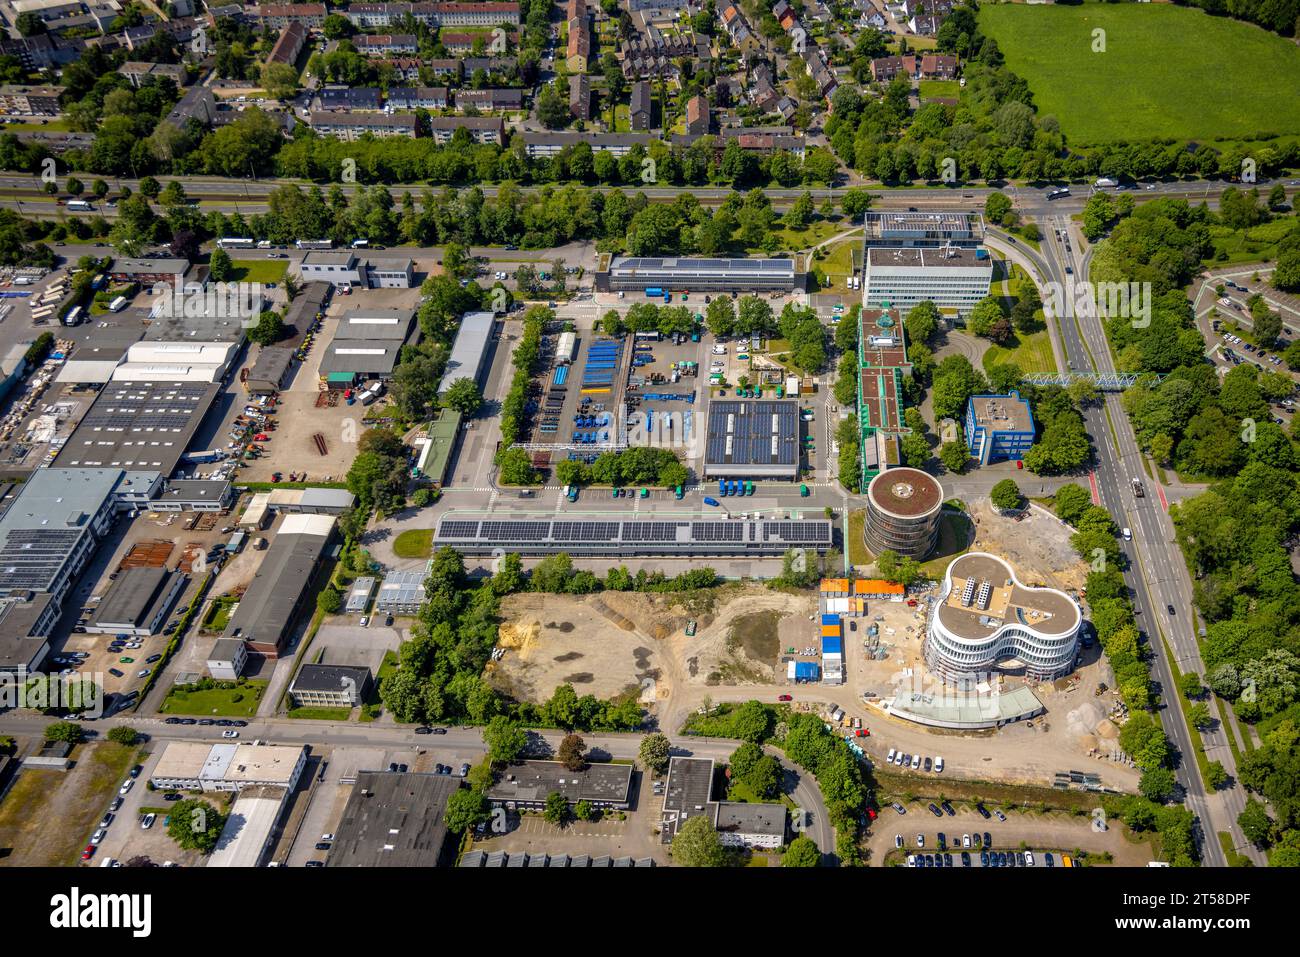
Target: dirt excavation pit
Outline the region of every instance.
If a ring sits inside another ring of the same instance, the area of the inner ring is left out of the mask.
[[[1071,530],[1045,509],[1035,504],[1026,511],[1021,521],[999,514],[988,498],[980,498],[970,504],[970,515],[976,526],[976,537],[972,550],[989,552],[1001,556],[1011,564],[1018,579],[1027,584],[1044,585],[1067,591],[1077,591],[1084,586],[1088,567],[1078,556],[1070,542]]]
[[[571,683],[578,694],[607,698],[635,692],[647,706],[666,700],[680,685],[771,684],[777,677],[784,648],[809,645],[816,605],[813,595],[791,595],[754,585],[733,585],[691,595],[607,592],[586,596],[516,594],[502,602],[498,647],[506,651],[499,661],[489,662],[485,675],[494,688],[520,700],[543,702],[562,684]],[[694,637],[684,633],[691,620],[697,624]]]

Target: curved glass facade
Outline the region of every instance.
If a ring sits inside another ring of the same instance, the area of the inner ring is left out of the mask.
[[[1038,681],[1053,680],[1068,674],[1073,670],[1082,618],[1068,596],[1051,589],[1029,589],[1049,592],[1070,603],[1077,611],[1063,632],[1046,633],[1030,626],[1023,619],[1004,622],[988,634],[975,637],[959,634],[943,622],[942,610],[953,590],[952,568],[962,560],[958,558],[948,569],[934,609],[930,617],[923,646],[924,657],[931,672],[947,681],[958,682],[976,680],[998,668],[1022,667],[1027,678]],[[1013,580],[1015,575],[1002,563]]]

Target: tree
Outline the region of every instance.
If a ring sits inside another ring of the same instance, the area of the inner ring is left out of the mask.
[[[84,191],[84,183],[79,179],[75,177],[69,177],[66,184],[66,190],[68,194],[75,197],[81,195]]]
[[[490,720],[484,729],[483,734],[484,741],[488,748],[488,755],[492,763],[502,765],[514,762],[527,746],[527,735],[523,728],[516,722],[502,715],[497,715]]]
[[[816,844],[809,837],[801,836],[793,840],[782,857],[782,867],[819,867],[821,862],[821,854]]]
[[[1079,485],[1071,483],[1063,486],[1057,490],[1054,500],[1054,507],[1059,518],[1068,524],[1074,525],[1085,511],[1091,504],[1091,494]]]
[[[170,812],[170,821],[167,825],[167,833],[182,850],[196,850],[208,855],[215,847],[224,827],[226,816],[218,809],[203,799],[185,799],[173,805]]]
[[[947,470],[960,474],[965,471],[970,459],[970,452],[964,440],[960,439],[945,443],[940,448],[938,457]]]
[[[19,14],[16,19],[15,25],[19,32],[24,38],[36,36],[47,32],[47,25],[45,21],[39,14],[30,11]]]
[[[209,266],[209,278],[215,282],[224,282],[229,280],[233,274],[233,266],[231,258],[223,248],[216,248],[211,255]]]
[[[285,329],[283,321],[277,312],[270,310],[264,310],[260,314],[256,325],[247,331],[248,340],[265,347],[273,344],[284,337]]]
[[[1003,315],[999,299],[994,296],[988,296],[974,306],[967,318],[967,328],[973,334],[978,336],[989,337],[994,329],[994,325],[1003,319]]]
[[[340,591],[329,584],[318,593],[316,605],[318,610],[326,614],[337,614],[342,606],[342,596]]]
[[[65,742],[70,745],[75,745],[81,743],[85,737],[84,729],[80,724],[60,721],[50,724],[45,730],[45,740],[51,742]]]
[[[139,187],[139,192],[144,196],[150,199],[154,199],[160,194],[162,187],[158,180],[151,176],[147,176],[140,180]]]
[[[1160,804],[1166,803],[1173,798],[1176,788],[1176,781],[1173,771],[1166,768],[1154,768],[1143,773],[1139,783],[1139,791],[1148,799]]]
[[[1023,503],[1023,497],[1015,480],[1007,478],[998,482],[991,490],[991,501],[998,508],[1005,511],[1012,511],[1020,509]]]
[[[444,823],[449,830],[455,833],[460,833],[472,828],[488,820],[491,815],[486,798],[480,790],[466,789],[458,789],[449,796],[444,815]]]
[[[569,814],[568,802],[560,792],[554,791],[547,795],[544,807],[543,816],[547,822],[557,826],[563,826]]]
[[[558,759],[570,771],[579,771],[586,767],[585,750],[585,743],[579,734],[570,733],[562,739],[558,752]]]
[[[1180,692],[1189,700],[1195,699],[1201,697],[1204,693],[1205,689],[1203,686],[1199,675],[1194,672],[1188,672],[1180,675],[1177,682]]]
[[[1208,706],[1205,702],[1198,702],[1189,707],[1187,716],[1189,721],[1200,731],[1208,730],[1214,723],[1209,711]]]
[[[771,714],[763,704],[756,700],[749,700],[737,707],[732,715],[732,726],[735,736],[747,742],[760,742],[770,734]]]
[[[444,407],[459,411],[464,417],[469,418],[473,417],[481,407],[483,400],[481,390],[473,378],[463,377],[452,382],[444,395],[442,400]]]
[[[1224,766],[1221,761],[1213,761],[1208,764],[1206,770],[1206,782],[1211,789],[1216,790],[1220,789],[1228,783],[1228,775]]]
[[[1237,821],[1245,837],[1258,848],[1267,848],[1272,842],[1273,838],[1274,822],[1267,812],[1263,804],[1252,798],[1248,798],[1243,810],[1239,815]]]
[[[670,741],[663,733],[655,732],[644,737],[640,745],[638,754],[640,762],[646,770],[656,774],[661,774],[667,769],[670,757]]]
[[[726,863],[726,853],[717,832],[706,816],[698,815],[689,818],[679,828],[672,842],[671,851],[674,862],[682,867],[720,867]]]
[[[108,740],[128,747],[136,745],[140,739],[139,733],[133,728],[124,725],[120,725],[111,729],[106,736]]]
[[[274,99],[286,100],[291,98],[297,93],[299,86],[297,69],[289,63],[265,63],[261,70],[261,84]]]

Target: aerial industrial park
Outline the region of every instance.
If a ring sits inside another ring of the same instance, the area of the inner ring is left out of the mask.
[[[1300,354],[1300,130],[1281,101],[1246,130],[1157,89],[1169,125],[1077,139],[1083,66],[1063,73],[1034,59],[1039,24],[1156,22],[1195,49],[1241,41],[1300,77],[1290,27],[1258,15],[1123,4],[821,3],[644,0],[263,5],[12,0],[0,9],[0,729],[0,868],[273,869],[714,868],[1115,869],[1149,883],[1154,869],[1300,866],[1293,773],[1300,670],[1300,428],[1294,415]],[[1113,28],[1122,70],[1144,58]]]

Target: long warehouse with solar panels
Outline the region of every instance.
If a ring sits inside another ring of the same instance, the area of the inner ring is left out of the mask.
[[[790,292],[807,288],[805,258],[741,259],[664,258],[616,257],[605,254],[599,258],[594,286],[598,292],[637,291],[656,296],[675,291],[726,292],[752,293],[761,292]]]
[[[782,555],[793,546],[824,551],[833,545],[834,523],[825,519],[777,520],[661,519],[580,520],[570,519],[475,519],[452,514],[440,520],[435,531],[434,547],[448,546],[467,554],[489,554],[499,549],[524,555],[540,555],[564,552],[576,556],[677,555],[700,556],[749,556]]]
[[[794,400],[714,400],[709,406],[703,475],[707,477],[740,478],[758,477],[795,480],[799,466],[799,420],[798,403]]]

